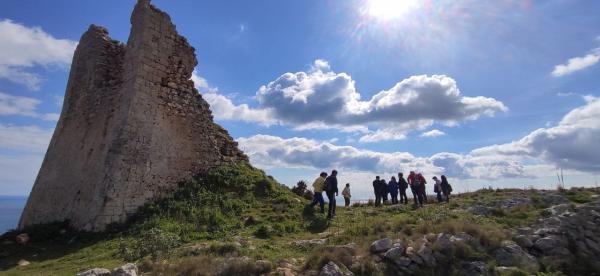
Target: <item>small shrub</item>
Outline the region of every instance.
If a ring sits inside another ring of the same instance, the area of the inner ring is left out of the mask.
[[[237,245],[233,243],[214,243],[209,246],[208,251],[210,253],[222,256],[229,255],[237,255],[239,249]]]
[[[322,216],[314,216],[309,222],[308,227],[307,227],[310,232],[315,233],[319,233],[325,231],[329,226],[329,222],[326,217]]]
[[[259,226],[257,230],[254,233],[255,236],[259,238],[266,239],[271,237],[274,233],[274,229],[270,225],[266,225],[264,224],[260,226]]]
[[[180,244],[180,240],[178,236],[172,233],[170,233],[158,228],[153,228],[143,233],[142,236],[129,241],[121,240],[119,247],[120,254],[126,261],[133,261],[144,257],[150,255],[153,260],[159,260],[170,254],[171,250]]]

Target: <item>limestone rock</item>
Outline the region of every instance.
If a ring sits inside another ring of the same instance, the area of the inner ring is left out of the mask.
[[[79,273],[75,274],[78,276],[110,276],[111,274],[110,270],[102,268],[95,268]]]
[[[468,276],[485,276],[490,275],[488,271],[484,262],[479,261],[476,261],[472,262],[461,262],[460,264],[459,275]]]
[[[311,240],[300,240],[294,241],[293,240],[292,245],[306,249],[310,249],[315,247],[320,246],[326,243],[327,241],[327,239],[315,239]]]
[[[345,270],[345,271],[340,268],[337,264],[331,261],[324,266],[319,274],[319,276],[349,276],[354,275],[354,274],[346,269]]]
[[[128,263],[120,267],[116,268],[112,271],[111,276],[137,276],[138,274],[138,269],[136,265],[132,263]]]
[[[18,261],[17,265],[21,267],[30,265],[30,262],[26,260],[22,259]]]
[[[152,5],[149,0],[138,0],[130,20],[132,25],[127,45],[109,38],[107,29],[93,25],[82,36],[73,57],[62,111],[40,170],[19,223],[19,230],[31,225],[61,221],[68,221],[77,230],[102,231],[108,224],[123,222],[143,204],[177,188],[178,183],[222,164],[248,160],[226,130],[215,124],[208,104],[197,91],[190,79],[197,62],[194,49],[177,31],[169,16]]]
[[[514,240],[520,247],[525,248],[531,248],[533,245],[533,243],[527,236],[523,235],[518,235],[514,237]]]
[[[537,272],[539,269],[539,264],[536,258],[529,254],[525,251],[518,245],[515,242],[506,240],[502,242],[501,247],[497,249],[494,253],[494,257],[500,266],[516,266],[524,269],[530,272]]]
[[[17,235],[15,239],[18,244],[26,244],[30,239],[29,235],[27,233],[24,233]]]
[[[385,238],[383,239],[377,240],[372,243],[370,247],[370,251],[373,253],[379,253],[384,252],[388,250],[392,247],[392,243],[391,239],[387,238]]]

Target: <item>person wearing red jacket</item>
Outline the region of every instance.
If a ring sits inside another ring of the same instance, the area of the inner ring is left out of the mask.
[[[407,179],[409,185],[412,193],[413,194],[414,204],[422,206],[423,202],[422,194],[420,192],[421,181],[417,175],[414,171],[411,171]]]

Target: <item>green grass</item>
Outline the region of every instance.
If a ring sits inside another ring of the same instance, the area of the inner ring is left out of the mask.
[[[225,271],[235,273],[240,270],[262,272],[271,269],[254,264],[254,260],[269,260],[272,264],[282,260],[299,259],[297,266],[314,270],[330,259],[349,264],[345,252],[332,251],[331,246],[356,243],[358,254],[365,258],[361,266],[347,267],[358,275],[369,275],[375,272],[375,263],[368,251],[371,242],[382,237],[402,240],[405,244],[421,242],[424,235],[443,232],[451,234],[466,233],[475,237],[472,242],[458,245],[451,253],[456,263],[462,260],[481,260],[494,267],[491,252],[505,239],[511,239],[510,229],[530,225],[547,214],[536,191],[486,189],[453,197],[450,204],[429,204],[422,208],[415,209],[410,205],[375,207],[371,204],[338,207],[338,215],[332,222],[314,209],[306,208],[307,200],[293,193],[263,172],[243,163],[218,168],[181,185],[178,190],[157,201],[145,204],[129,222],[119,225],[112,225],[109,231],[99,234],[75,233],[59,223],[27,230],[33,241],[26,245],[1,245],[0,253],[9,257],[0,259],[0,275],[70,275],[94,267],[114,268],[130,261],[138,263],[143,270],[169,275],[180,273],[209,273],[227,256],[248,256],[250,261],[231,262]],[[480,216],[464,211],[474,204],[488,204],[516,196],[530,196],[535,204],[507,210],[497,210],[490,216]],[[591,200],[594,193],[590,189],[562,191],[571,201],[579,203]],[[300,240],[328,238],[327,245],[311,249],[294,246],[292,242]],[[20,258],[30,261],[31,265],[21,268],[14,266]],[[0,242],[14,239],[15,231],[0,238]],[[67,229],[66,233],[60,234],[62,229]]]

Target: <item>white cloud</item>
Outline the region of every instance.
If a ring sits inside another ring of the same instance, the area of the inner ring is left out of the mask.
[[[582,57],[577,57],[571,58],[564,64],[556,65],[551,74],[555,77],[559,77],[570,74],[577,71],[582,70],[586,68],[594,65],[600,61],[600,48],[596,48],[586,55]]]
[[[236,105],[228,98],[222,95],[210,92],[203,95],[204,99],[210,104],[210,108],[213,112],[216,119],[225,120],[236,120],[248,122],[255,122],[264,125],[272,125],[277,123],[269,110],[265,109],[253,109],[246,104]]]
[[[2,19],[0,22],[0,37],[4,38],[0,44],[0,78],[4,78],[17,83],[25,85],[31,89],[38,90],[41,80],[37,74],[25,70],[31,68],[37,65],[46,66],[67,66],[71,61],[77,42],[66,39],[57,39],[45,32],[40,27],[34,27],[30,28],[7,19]]]
[[[46,121],[57,121],[60,114],[54,113],[41,114],[36,111],[37,107],[41,102],[40,100],[33,98],[28,97],[16,96],[0,92],[0,116],[5,115],[16,115],[33,117],[40,118]]]
[[[37,126],[32,125],[30,126],[18,126],[4,125],[0,124],[0,148],[19,151],[36,152],[43,153],[47,148],[53,133],[53,129],[43,129]]]
[[[600,137],[600,99],[592,96],[585,96],[586,104],[571,111],[563,117],[563,118],[556,126],[548,128],[541,128],[532,132],[528,135],[517,141],[510,143],[485,147],[473,151],[473,154],[480,156],[489,155],[495,155],[505,157],[522,157],[536,158],[562,168],[590,172],[600,172],[600,148],[598,145],[598,137]]]
[[[42,102],[37,99],[27,97],[15,96],[8,94],[0,92],[0,115],[12,115],[33,116],[37,116],[36,110],[37,106]]]
[[[321,170],[336,168],[347,171],[364,172],[375,174],[402,172],[413,170],[421,171],[427,174],[445,174],[450,177],[464,179],[485,179],[490,180],[516,178],[533,178],[551,175],[557,167],[585,173],[600,173],[600,148],[597,141],[600,136],[600,99],[588,95],[586,104],[569,112],[555,127],[538,129],[519,140],[507,144],[495,145],[475,149],[466,154],[443,152],[427,157],[418,157],[406,152],[379,152],[347,146],[339,146],[332,143],[297,137],[287,139],[268,135],[258,135],[238,139],[240,146],[249,156],[254,165],[266,168],[307,168]]]
[[[431,130],[426,132],[424,132],[419,136],[422,137],[427,138],[431,138],[435,137],[444,136],[446,133],[442,131],[435,129]]]
[[[256,97],[260,107],[248,109],[269,114],[270,125],[274,120],[280,124],[293,126],[295,130],[318,129],[334,129],[347,132],[356,131],[365,133],[360,142],[370,142],[405,139],[410,131],[427,128],[437,122],[452,127],[463,121],[474,120],[482,116],[493,116],[499,112],[507,112],[507,108],[503,103],[495,99],[480,96],[476,97],[463,96],[452,78],[442,75],[426,75],[412,76],[395,84],[392,88],[379,92],[369,100],[363,102],[351,76],[345,73],[334,73],[326,60],[316,59],[308,72],[286,73],[266,85],[261,86],[257,92]],[[216,107],[212,110],[217,114],[227,113]],[[223,119],[238,120],[242,117],[226,116]],[[231,104],[221,106],[231,108]]]

